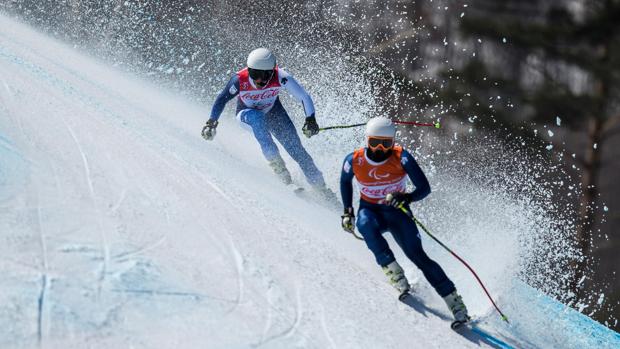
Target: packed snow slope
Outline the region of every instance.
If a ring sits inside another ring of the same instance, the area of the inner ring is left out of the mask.
[[[0,16],[0,272],[0,347],[5,348],[239,348],[258,347],[281,348],[444,348],[493,347],[492,343],[474,335],[459,335],[449,329],[448,312],[423,279],[418,283],[419,300],[401,304],[363,244],[339,230],[339,210],[296,196],[277,181],[264,161],[252,136],[230,118],[223,119],[214,142],[207,143],[198,136],[208,110],[111,68],[6,17]],[[453,275],[475,315],[496,318],[470,276],[448,256],[425,239],[430,252]],[[517,336],[511,328],[489,319],[487,327],[512,344],[535,347],[524,326]],[[334,190],[341,158],[351,149],[337,149],[332,157],[324,156],[317,159]],[[506,274],[502,264],[486,267],[482,256],[483,275],[491,279],[493,293],[499,292],[494,275]],[[569,347],[577,340],[558,333],[548,339],[554,345]],[[412,264],[403,262],[411,279],[419,275]],[[511,314],[517,313],[508,302],[500,302]],[[504,291],[499,300],[514,297]],[[319,136],[303,142],[322,142]]]

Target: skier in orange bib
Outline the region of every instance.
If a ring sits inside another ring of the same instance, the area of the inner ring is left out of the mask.
[[[426,254],[422,247],[420,235],[414,222],[400,207],[409,208],[409,203],[421,200],[431,192],[428,180],[411,154],[402,147],[394,144],[396,128],[388,118],[377,117],[370,120],[366,126],[366,147],[358,149],[346,157],[342,168],[340,184],[344,210],[342,218],[342,226],[345,231],[352,232],[356,226],[392,285],[402,297],[408,293],[410,286],[402,268],[395,259],[394,255],[382,234],[389,231],[406,255],[422,272],[427,280],[446,303],[457,321],[466,322],[469,318],[466,307],[456,289],[454,284],[447,276],[441,267]],[[352,202],[353,190],[352,182],[355,177],[360,190],[360,201],[356,225]],[[415,187],[414,191],[406,192],[407,179],[410,179]]]

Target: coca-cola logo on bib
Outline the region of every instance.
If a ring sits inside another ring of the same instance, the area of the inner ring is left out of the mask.
[[[403,191],[407,188],[404,182],[400,182],[394,184],[383,186],[365,186],[361,188],[361,193],[366,196],[372,198],[384,198],[387,194],[399,191]]]
[[[268,99],[276,97],[279,93],[279,89],[273,89],[269,90],[266,90],[261,92],[257,91],[245,92],[240,95],[241,99],[244,100],[258,101],[266,99]]]

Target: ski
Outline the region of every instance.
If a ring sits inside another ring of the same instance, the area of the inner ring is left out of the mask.
[[[338,201],[336,194],[332,191],[328,189],[321,191],[317,190],[314,188],[308,189],[295,183],[292,183],[287,185],[288,188],[292,190],[293,193],[299,197],[327,207],[339,210],[341,209],[342,205],[340,201]]]
[[[457,331],[461,329],[463,329],[461,328],[469,322],[470,321],[462,321],[456,320],[452,322],[450,326],[453,330]]]
[[[298,196],[303,197],[307,196],[308,192],[304,187],[296,183],[292,182],[291,183],[285,184],[287,188],[287,189],[291,190],[294,194]]]
[[[488,332],[477,326],[479,319],[471,319],[465,322],[456,321],[452,322],[451,327],[454,331],[462,335],[468,331],[478,336],[484,340],[484,341],[502,349],[515,349],[515,347],[507,343],[492,335]]]
[[[502,340],[495,335],[479,326],[482,320],[481,317],[474,316],[467,319],[467,321],[461,321],[455,320],[450,323],[450,328],[458,334],[467,338],[475,338],[497,348],[506,349],[514,349],[515,347]],[[419,295],[418,291],[419,283],[419,278],[415,278],[410,284],[410,289],[404,292],[398,293],[398,300],[418,311],[421,307],[424,312],[429,312],[434,314],[439,317],[443,315],[441,311],[434,310],[425,306],[423,300]]]
[[[399,301],[404,302],[409,296],[413,297],[413,293],[416,289],[418,286],[419,279],[417,276],[413,281],[409,283],[409,289],[399,294],[398,299]]]

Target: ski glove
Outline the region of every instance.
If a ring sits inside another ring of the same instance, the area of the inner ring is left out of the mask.
[[[349,207],[344,209],[344,213],[341,217],[342,221],[341,224],[344,231],[350,233],[354,233],[355,223],[355,218],[352,207]]]
[[[302,129],[303,134],[308,138],[309,138],[319,133],[319,127],[316,121],[316,119],[314,115],[310,116],[305,119],[305,123]]]
[[[395,207],[396,208],[404,207],[406,208],[412,202],[412,198],[410,193],[400,192],[396,192],[388,194],[384,200],[384,204]]]
[[[213,140],[216,134],[216,128],[218,124],[218,120],[209,119],[206,123],[202,130],[202,136],[204,139],[208,141]]]

